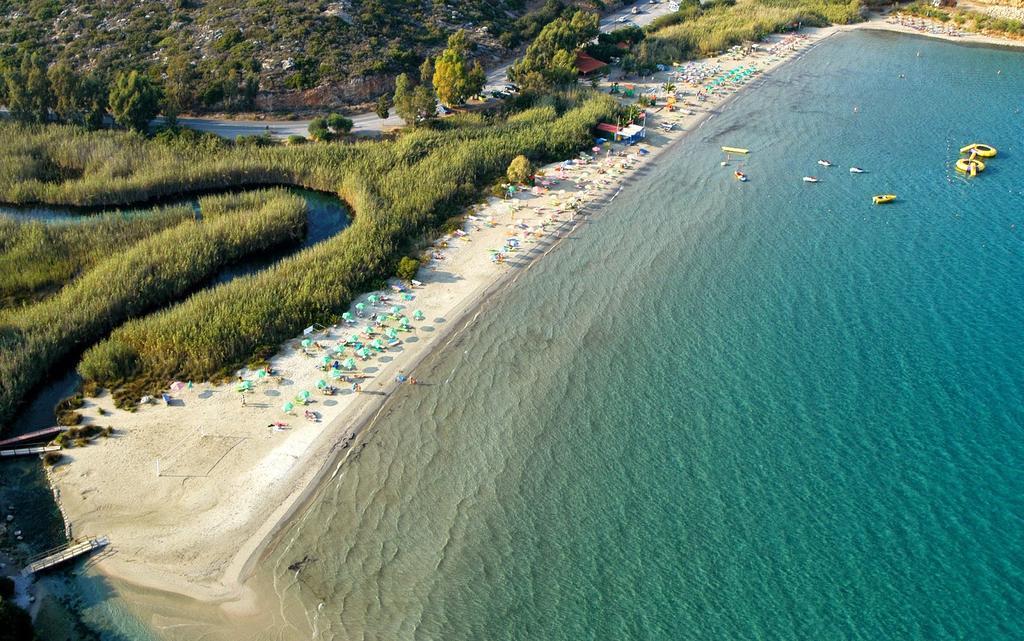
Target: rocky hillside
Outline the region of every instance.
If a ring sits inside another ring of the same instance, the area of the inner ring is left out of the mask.
[[[602,0],[548,0],[547,4],[531,5],[521,0],[0,0],[0,58],[10,63],[18,58],[20,48],[42,48],[50,60],[67,59],[80,70],[98,70],[104,75],[130,67],[146,71],[158,80],[190,86],[187,108],[194,111],[268,109],[366,102],[389,88],[396,73],[414,69],[424,57],[442,48],[449,33],[463,27],[477,46],[475,55],[484,59],[501,57],[557,14],[563,3],[601,9]]]

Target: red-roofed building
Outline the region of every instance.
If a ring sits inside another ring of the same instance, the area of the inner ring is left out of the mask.
[[[579,73],[585,76],[597,71],[607,66],[608,63],[598,60],[581,50],[577,52],[575,65]]]

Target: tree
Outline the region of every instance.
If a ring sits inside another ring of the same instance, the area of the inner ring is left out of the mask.
[[[74,72],[67,62],[62,61],[49,69],[48,76],[54,99],[54,110],[59,119],[68,122],[81,122],[83,117],[82,81],[80,76]]]
[[[159,90],[149,78],[134,71],[119,74],[110,89],[109,98],[110,109],[116,123],[122,126],[138,131],[145,132],[150,121],[155,117],[159,110],[160,94]]]
[[[314,140],[321,141],[326,141],[330,139],[331,135],[325,118],[320,117],[311,120],[308,129],[310,135]]]
[[[196,100],[197,75],[189,59],[182,55],[169,58],[165,72],[163,110],[169,121],[173,123],[178,115],[192,107]]]
[[[18,69],[9,68],[4,75],[6,90],[7,105],[12,117],[20,121],[40,123],[47,120],[52,102],[52,94],[46,64],[38,53],[31,54],[25,51]]]
[[[392,106],[390,98],[386,93],[378,98],[375,109],[375,112],[378,117],[383,120],[388,118],[390,114],[390,110]]]
[[[466,32],[460,29],[449,37],[448,46],[437,58],[432,79],[432,83],[440,102],[448,107],[464,103],[466,99],[481,91],[487,77],[478,63],[471,73],[466,58],[470,45]]]
[[[83,112],[83,123],[89,130],[96,130],[103,127],[107,111],[109,91],[102,79],[94,73],[85,77],[82,81],[80,89]]]
[[[424,60],[419,69],[420,73],[420,79],[419,81],[421,85],[428,85],[432,83],[434,72],[434,62],[428,57],[424,59]]]
[[[328,116],[326,120],[327,126],[336,134],[348,134],[352,129],[354,125],[352,120],[340,114],[333,113]]]
[[[475,61],[469,75],[467,91],[469,97],[482,93],[484,87],[487,81],[486,73],[479,61]]]
[[[419,268],[420,264],[420,260],[406,256],[400,259],[397,267],[396,274],[399,279],[406,281],[414,279]]]
[[[575,52],[581,45],[597,36],[599,31],[597,14],[577,10],[571,17],[562,16],[546,25],[527,49],[525,55],[510,68],[509,75],[523,85],[537,84],[538,76],[547,87],[568,84],[576,78],[575,59]]]
[[[436,99],[431,89],[425,85],[413,86],[407,74],[402,73],[396,79],[396,86],[394,96],[394,105],[396,113],[408,124],[415,125],[431,118],[436,114]]]
[[[507,170],[506,175],[510,182],[516,184],[522,184],[527,182],[534,174],[534,169],[531,163],[527,157],[523,155],[517,155],[511,162]]]

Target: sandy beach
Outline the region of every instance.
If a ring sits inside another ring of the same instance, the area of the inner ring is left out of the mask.
[[[641,82],[620,81],[648,94],[657,90],[664,106],[664,82],[675,82],[679,109],[649,108],[646,141],[631,147],[614,145],[543,168],[542,188],[522,189],[508,199],[492,198],[468,211],[462,230],[438,240],[416,278],[420,284],[401,292],[396,287],[362,295],[350,311],[355,321],[294,337],[271,360],[272,374],[259,379],[254,371],[238,373],[254,387],[242,397],[235,384],[202,384],[170,393],[172,402],[143,405],[134,413],[115,409],[109,395],[88,400],[82,411],[86,422],[115,428],[113,437],[65,451],[65,460],[49,473],[72,537],[108,536],[112,544],[95,565],[105,575],[140,586],[220,604],[236,615],[254,607],[243,583],[281,527],[301,508],[324,476],[337,474],[348,455],[361,447],[360,435],[386,407],[387,396],[399,385],[410,385],[420,359],[472,324],[475,310],[612,198],[633,175],[715,114],[738,91],[838,31],[865,28],[920,33],[880,18],[856,25],[803,31],[799,37],[775,37],[752,52],[736,52],[694,63],[694,73],[718,68],[717,75],[741,68],[756,68],[747,80],[726,83],[703,101],[695,97],[699,86],[662,72]],[[354,356],[351,345],[336,358],[335,354],[356,333],[365,344],[379,337],[385,345],[365,360]],[[358,394],[347,379],[330,377],[330,364],[356,359],[356,370],[342,369],[340,377],[362,376]],[[942,36],[957,42],[1009,43],[974,35],[961,37]],[[329,396],[317,388],[321,379],[339,389]],[[308,406],[293,401],[303,390],[311,393]],[[287,401],[297,405],[290,413],[282,408]],[[304,418],[304,411],[315,412],[315,421]],[[378,320],[372,336],[363,331]],[[408,318],[411,331],[404,331],[402,318]],[[389,332],[401,341],[390,346]]]

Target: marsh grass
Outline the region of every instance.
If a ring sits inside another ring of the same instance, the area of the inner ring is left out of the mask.
[[[141,239],[192,218],[194,213],[189,206],[171,206],[156,209],[143,215],[127,214],[112,212],[90,216],[85,220],[48,222],[24,220],[0,214],[0,308],[9,307],[39,299],[59,288],[106,256],[126,248]]]
[[[202,198],[203,221],[188,220],[141,239],[123,251],[113,253],[47,299],[31,305],[0,311],[0,420],[9,418],[26,393],[67,357],[96,342],[121,323],[182,298],[212,278],[223,267],[242,258],[302,237],[307,209],[303,200],[280,189]]]
[[[668,17],[648,33],[647,37],[641,44],[639,57],[641,64],[668,63],[705,56],[744,42],[759,41],[768,35],[789,29],[791,25],[799,23],[805,26],[826,26],[830,24],[848,24],[863,19],[862,6],[859,0],[737,0],[736,4],[719,3],[702,10],[688,5],[681,8],[680,15]]]

